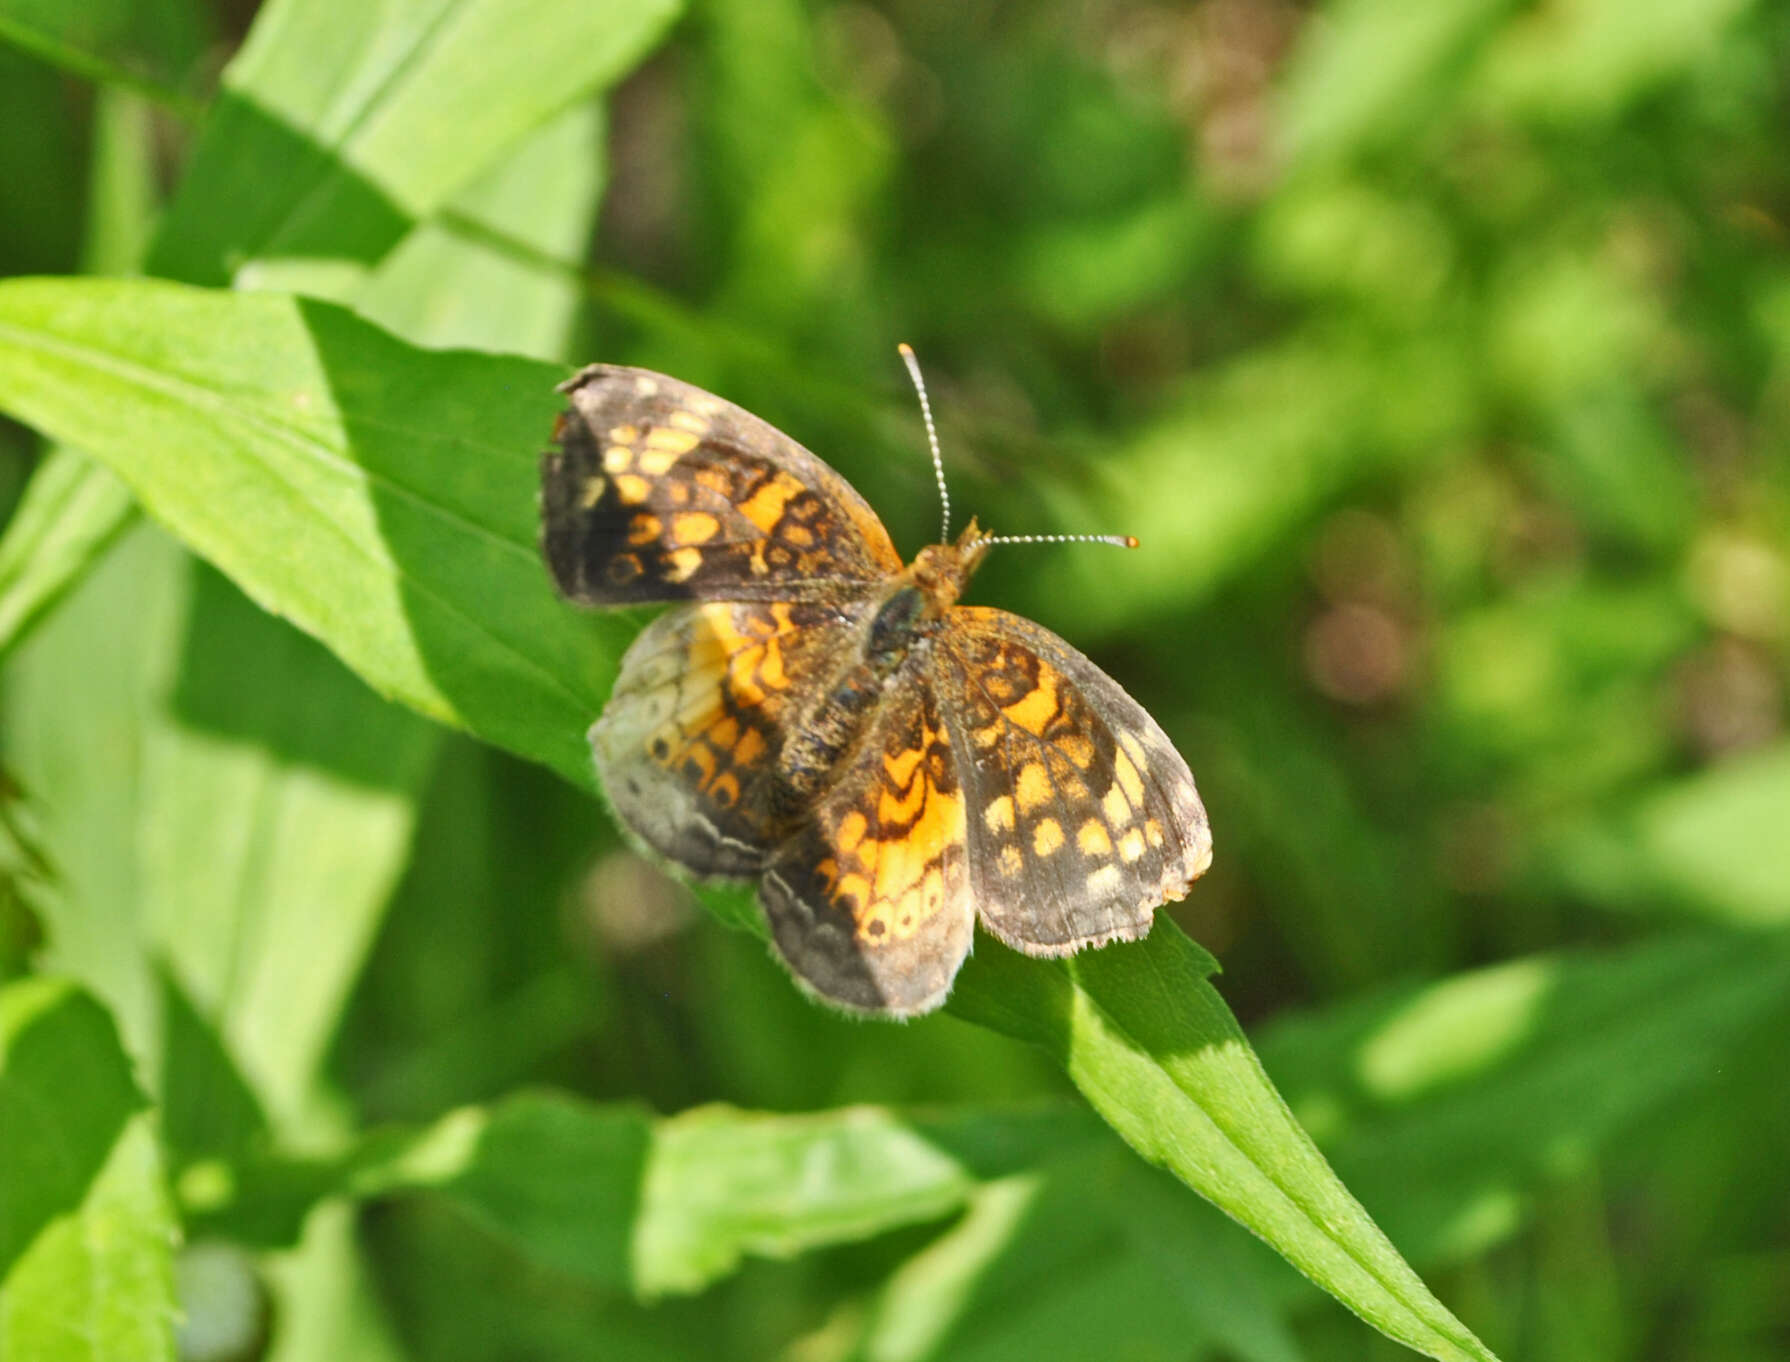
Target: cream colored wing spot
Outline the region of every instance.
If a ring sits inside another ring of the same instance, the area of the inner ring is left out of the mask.
[[[1038,856],[1050,856],[1062,847],[1065,841],[1061,826],[1054,818],[1044,818],[1037,823],[1033,830],[1033,849]]]
[[[607,491],[607,480],[600,475],[591,475],[584,483],[579,500],[580,509],[587,510],[594,508]]]
[[[1122,874],[1116,866],[1108,864],[1090,873],[1085,880],[1090,895],[1103,895],[1108,894],[1119,888],[1123,882]]]
[[[985,807],[983,817],[986,828],[992,833],[1011,832],[1015,826],[1015,813],[1013,800],[1011,796],[1003,794],[990,801]]]
[[[666,557],[666,564],[663,575],[665,580],[674,583],[681,583],[688,580],[700,567],[703,555],[699,549],[691,547],[674,549]]]
[[[616,444],[606,447],[603,458],[604,471],[612,476],[627,472],[633,467],[634,459],[633,451],[626,445]]]
[[[1108,822],[1115,827],[1122,827],[1131,820],[1132,806],[1116,781],[1108,790],[1102,800],[1102,810]]]

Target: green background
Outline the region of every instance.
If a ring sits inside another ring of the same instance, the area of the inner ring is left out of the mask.
[[[1790,1101],[1782,1075],[1790,995],[1790,13],[1746,0],[1088,3],[496,0],[0,2],[0,275],[113,276],[118,283],[1,281],[0,616],[0,1356],[366,1358],[1372,1358],[1405,1356],[1133,1149],[1248,1221],[1261,1199],[1211,1161],[1197,1122],[1279,1111],[1252,1057],[1399,1254],[1348,1227],[1301,1251],[1332,1193],[1291,1136],[1240,1146],[1298,1211],[1264,1207],[1251,1227],[1377,1327],[1438,1356],[1753,1361],[1790,1352]],[[589,619],[554,601],[532,550],[534,470],[568,365],[599,358],[669,371],[763,414],[850,478],[909,555],[937,533],[936,493],[896,341],[926,367],[956,510],[1004,533],[1129,532],[1144,546],[999,549],[970,595],[1035,617],[1091,654],[1155,715],[1191,763],[1211,816],[1217,859],[1172,918],[1224,966],[1214,985],[1250,1039],[1200,1017],[1202,960],[1168,931],[1061,971],[981,944],[952,1012],[901,1027],[846,1020],[804,1001],[768,953],[740,896],[694,898],[626,854],[591,786],[580,739],[642,614]],[[1430,1343],[1346,1281],[1353,1261],[1394,1282],[1400,1253],[1484,1344],[1400,1285]],[[1130,1049],[1083,1048],[1118,998]]]

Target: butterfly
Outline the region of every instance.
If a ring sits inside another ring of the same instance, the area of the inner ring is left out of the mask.
[[[1212,859],[1208,820],[1187,765],[1158,725],[1115,681],[1049,629],[1011,613],[958,600],[996,538],[972,525],[953,542],[948,533],[905,565],[877,515],[838,473],[787,435],[725,400],[664,374],[597,363],[561,386],[570,399],[542,465],[543,555],[561,595],[584,606],[674,605],[645,628],[623,657],[612,696],[588,735],[601,784],[623,829],[647,852],[698,878],[755,882],[776,950],[802,987],[831,1005],[857,1012],[906,1018],[940,1006],[971,947],[975,921],[1003,943],[1034,956],[1055,956],[1147,934],[1156,906],[1182,897]],[[919,390],[943,493],[942,466],[919,371],[902,347]]]

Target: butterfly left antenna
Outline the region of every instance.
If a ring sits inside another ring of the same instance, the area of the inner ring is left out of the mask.
[[[898,344],[898,350],[907,368],[919,398],[942,507],[942,526],[940,543],[948,543],[950,535],[950,504],[942,462],[942,457],[926,388],[913,350],[906,342]]]

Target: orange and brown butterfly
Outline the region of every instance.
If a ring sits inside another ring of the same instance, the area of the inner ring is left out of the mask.
[[[935,544],[904,565],[876,514],[839,474],[787,436],[725,400],[662,374],[599,363],[562,385],[570,400],[543,465],[543,552],[561,593],[583,605],[677,604],[647,627],[624,656],[613,695],[589,734],[598,774],[623,828],[649,852],[698,877],[755,881],[777,950],[800,983],[827,1003],[863,1013],[910,1017],[940,1006],[972,944],[974,922],[1022,952],[1050,957],[1146,934],[1159,904],[1182,897],[1212,858],[1208,821],[1187,766],[1156,722],[1105,673],[1047,628],[1002,610],[957,604],[966,583],[996,539],[975,528]]]

